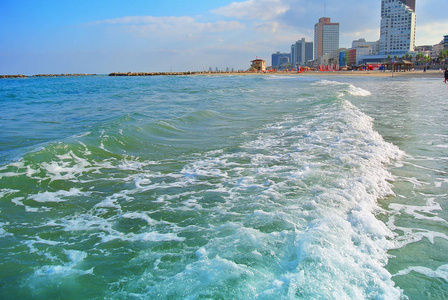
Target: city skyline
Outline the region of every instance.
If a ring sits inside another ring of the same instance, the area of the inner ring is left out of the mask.
[[[193,5],[181,0],[158,2],[138,0],[127,3],[119,0],[62,2],[54,0],[0,1],[0,37],[2,41],[0,48],[0,74],[74,73],[106,73],[120,71],[183,71],[221,68],[247,69],[251,60],[257,56],[267,60],[275,51],[290,52],[291,43],[304,38],[308,41],[314,41],[314,25],[320,17],[330,17],[333,22],[340,23],[340,47],[349,48],[352,41],[361,38],[371,41],[380,39],[381,0],[342,0],[337,2],[300,0],[262,0],[234,1],[220,0],[198,1]],[[447,0],[421,0],[416,2],[417,20],[416,45],[433,44],[439,43],[447,33],[448,21],[441,9]]]

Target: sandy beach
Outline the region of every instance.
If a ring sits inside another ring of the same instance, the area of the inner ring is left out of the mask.
[[[430,78],[443,78],[443,70],[429,70],[425,72],[421,70],[404,72],[399,72],[383,71],[375,70],[373,71],[334,71],[324,72],[312,71],[300,73],[292,72],[268,72],[264,73],[250,72],[240,72],[220,73],[210,72],[199,73],[195,73],[195,75],[275,75],[298,76],[356,76],[379,77],[407,77]]]

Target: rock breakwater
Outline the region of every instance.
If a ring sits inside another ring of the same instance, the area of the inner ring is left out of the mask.
[[[109,76],[157,76],[182,75],[191,75],[198,74],[198,72],[194,72],[188,71],[190,72],[130,72],[124,73],[118,72],[110,73]]]
[[[94,76],[98,74],[38,74],[36,75],[31,76],[34,77],[67,77],[84,76]]]
[[[0,75],[0,78],[27,78],[28,76],[20,74],[16,74],[18,75]]]

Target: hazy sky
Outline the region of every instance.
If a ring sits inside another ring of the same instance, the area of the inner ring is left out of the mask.
[[[100,73],[136,71],[183,71],[208,69],[209,67],[247,69],[252,59],[259,57],[271,62],[271,54],[277,51],[290,52],[290,45],[302,38],[313,41],[314,24],[324,15],[324,4],[326,3],[326,16],[340,23],[340,47],[350,47],[353,40],[363,37],[372,42],[379,39],[380,16],[380,0],[249,0],[245,1],[211,0],[189,1],[175,0],[0,0],[0,74],[79,73]],[[447,0],[417,0],[417,45],[436,44],[448,33]]]

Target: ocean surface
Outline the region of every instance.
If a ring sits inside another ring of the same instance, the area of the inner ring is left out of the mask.
[[[73,77],[13,79],[0,79],[0,299],[448,299],[448,87],[441,79],[322,76],[264,76]]]

